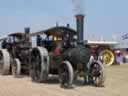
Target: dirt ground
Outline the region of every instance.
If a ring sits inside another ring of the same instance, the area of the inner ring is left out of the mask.
[[[30,77],[16,78],[11,77],[13,76],[0,76],[0,96],[128,96],[128,64],[123,64],[119,66],[118,65],[114,65],[110,67],[106,67],[106,80],[105,87],[99,88],[91,86],[83,86],[81,81],[77,81],[74,89],[67,90],[65,89],[60,88],[58,83],[58,79],[55,77],[51,77],[47,84],[39,84],[31,82],[31,81]]]

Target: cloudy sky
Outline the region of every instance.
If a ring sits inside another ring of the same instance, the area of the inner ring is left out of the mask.
[[[12,32],[24,31],[24,27],[30,27],[32,32],[40,30],[42,30],[55,26],[57,21],[60,25],[64,25],[64,26],[68,23],[70,23],[72,28],[75,28],[75,20],[74,16],[76,12],[75,12],[73,7],[72,0],[0,0],[0,36],[2,36]],[[128,33],[128,11],[127,13],[128,5],[128,0],[84,0],[84,5],[83,3],[84,9],[84,13],[86,14],[85,21],[85,28],[84,37],[85,39],[92,38],[90,39],[98,38],[102,36],[108,39],[116,36],[120,36],[126,33]]]

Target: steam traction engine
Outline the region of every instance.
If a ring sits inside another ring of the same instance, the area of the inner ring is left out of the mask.
[[[98,61],[93,60],[90,62],[89,63],[90,57],[90,50],[89,48],[82,39],[83,31],[83,19],[82,21],[83,16],[79,15],[75,17],[77,17],[77,33],[76,31],[66,27],[58,27],[58,26],[44,31],[38,33],[37,40],[37,47],[33,48],[31,54],[31,68],[30,66],[31,72],[30,70],[31,77],[34,82],[39,82],[37,83],[45,82],[48,80],[48,76],[49,74],[58,75],[61,86],[62,87],[67,88],[71,88],[72,86],[73,81],[79,76],[83,77],[85,83],[92,83],[97,86],[102,86],[104,82],[105,78],[104,67],[102,63]]]
[[[93,58],[98,59],[102,61],[104,65],[105,63],[106,66],[110,66],[115,63],[116,59],[115,61],[116,56],[114,50],[115,52],[115,48],[114,47],[117,43],[118,42],[110,41],[92,41],[88,40],[87,43],[90,47],[91,49],[91,54],[95,57]]]
[[[21,32],[13,33],[9,35],[5,38],[2,41],[2,49],[0,49],[0,72],[3,76],[4,75],[10,74],[11,71],[12,73],[15,77],[17,77],[22,73],[28,73],[29,71],[29,60],[30,54],[31,44],[28,34],[29,36],[29,28],[26,28],[25,31],[25,33],[19,33]]]

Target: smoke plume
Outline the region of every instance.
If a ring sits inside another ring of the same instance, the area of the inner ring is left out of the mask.
[[[74,8],[73,9],[75,12],[75,14],[81,14],[85,15],[85,11],[84,13],[85,9],[84,11],[84,5],[85,1],[84,3],[85,0],[72,0],[73,6]]]

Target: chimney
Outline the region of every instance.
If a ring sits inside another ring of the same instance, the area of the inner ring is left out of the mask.
[[[24,27],[25,34],[29,34],[30,33],[30,29],[31,28],[27,27],[25,29]]]
[[[24,28],[25,34],[26,41],[27,39],[30,40],[29,33],[30,35],[30,28],[28,27],[26,27]]]
[[[67,28],[70,28],[70,24],[67,24]]]
[[[79,14],[75,16],[76,18],[76,22],[77,30],[78,40],[81,41],[83,40],[84,32],[84,15],[83,14]]]

